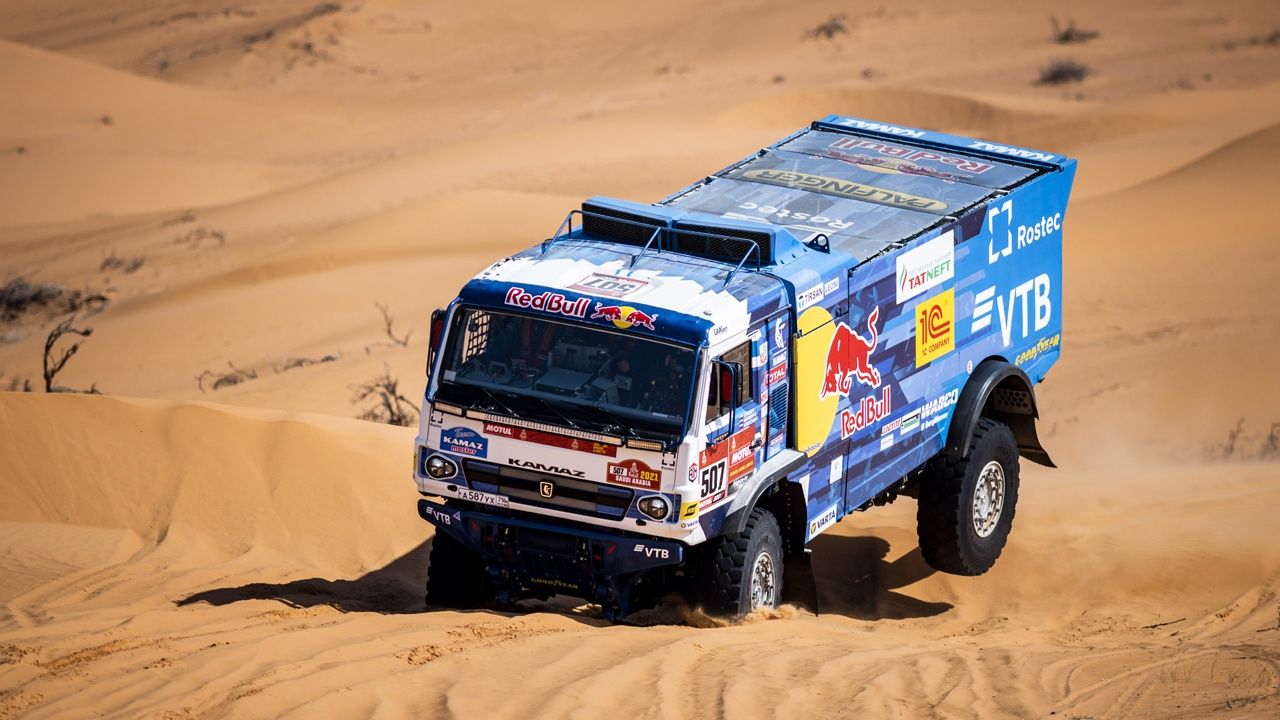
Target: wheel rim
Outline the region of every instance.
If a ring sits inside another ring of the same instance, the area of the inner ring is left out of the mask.
[[[772,607],[776,582],[773,557],[766,551],[762,551],[756,556],[751,573],[751,594],[750,601],[752,610],[764,607]]]
[[[993,460],[984,465],[975,485],[972,508],[972,521],[974,530],[979,537],[985,538],[991,535],[999,521],[1001,515],[1005,493],[1005,475],[1002,467],[998,462]]]

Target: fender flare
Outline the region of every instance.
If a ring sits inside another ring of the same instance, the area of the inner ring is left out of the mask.
[[[1028,460],[1051,468],[1056,466],[1040,442],[1036,428],[1038,414],[1033,383],[1022,369],[1002,359],[992,358],[983,361],[975,368],[960,395],[953,413],[944,451],[962,457],[967,456],[973,434],[979,420],[984,417],[1003,422],[1011,428],[1017,442],[1019,454]]]
[[[788,481],[788,476],[807,462],[809,458],[801,452],[783,466],[775,470],[753,488],[747,501],[743,503],[730,512],[725,518],[719,534],[723,535],[736,534],[741,532],[752,510],[760,503],[762,499],[776,491],[783,483]]]

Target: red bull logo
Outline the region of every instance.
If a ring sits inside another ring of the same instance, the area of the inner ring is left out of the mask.
[[[867,324],[870,340],[864,339],[843,322],[838,324],[829,347],[823,384],[818,396],[822,400],[832,393],[846,398],[850,393],[854,379],[873,388],[879,388],[881,383],[880,373],[872,363],[870,357],[878,344],[878,331],[876,327],[879,310],[877,306],[869,315]]]
[[[650,331],[654,331],[658,313],[650,314],[629,306],[608,306],[598,301],[589,319],[601,319],[610,321],[617,327],[621,329],[628,329],[633,326],[641,327]]]

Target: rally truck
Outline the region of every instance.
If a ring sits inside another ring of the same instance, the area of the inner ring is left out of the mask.
[[[1019,459],[1054,467],[1038,436],[1035,388],[1060,355],[1063,219],[1077,163],[1053,153],[833,114],[651,205],[595,196],[570,213],[549,238],[482,271],[432,317],[427,386],[416,444],[414,472],[420,516],[435,526],[426,591],[430,606],[469,607],[565,593],[601,604],[605,618],[617,619],[677,589],[692,595],[708,610],[733,615],[780,603],[784,562],[846,516],[907,496],[916,499],[920,550],[928,564],[943,572],[977,576],[993,566],[1010,533],[1019,487]]]

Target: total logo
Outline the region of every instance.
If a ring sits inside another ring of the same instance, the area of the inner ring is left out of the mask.
[[[990,237],[988,247],[989,264],[993,264],[1002,258],[1010,256],[1016,250],[1020,250],[1037,241],[1047,238],[1061,230],[1062,224],[1062,212],[1042,217],[1032,224],[1014,226],[1013,217],[1013,200],[1005,200],[1001,205],[987,209],[987,227]],[[996,248],[1002,233],[1004,238],[1004,246]]]
[[[990,327],[993,308],[999,320],[1003,346],[1008,347],[1012,344],[1016,329],[1017,339],[1023,340],[1047,327],[1052,317],[1051,285],[1049,276],[1043,273],[1018,285],[1007,293],[997,296],[995,286],[989,287],[975,294],[971,332],[976,333]],[[1015,319],[1020,320],[1015,327]]]
[[[848,397],[854,380],[874,388],[880,388],[881,376],[869,359],[878,344],[878,332],[876,325],[879,315],[879,308],[875,307],[868,317],[867,324],[870,340],[864,339],[843,322],[839,323],[832,338],[827,355],[824,381],[819,393],[819,399],[823,399],[832,394]]]
[[[578,318],[584,317],[590,305],[590,301],[587,297],[574,300],[560,293],[546,292],[536,295],[530,293],[523,288],[516,286],[509,289],[504,300],[506,305],[537,310],[544,312]]]
[[[601,303],[597,302],[589,319],[602,319],[611,321],[615,326],[621,329],[628,329],[635,325],[651,331],[655,330],[654,324],[658,318],[658,313],[649,314],[630,306],[607,306]]]

